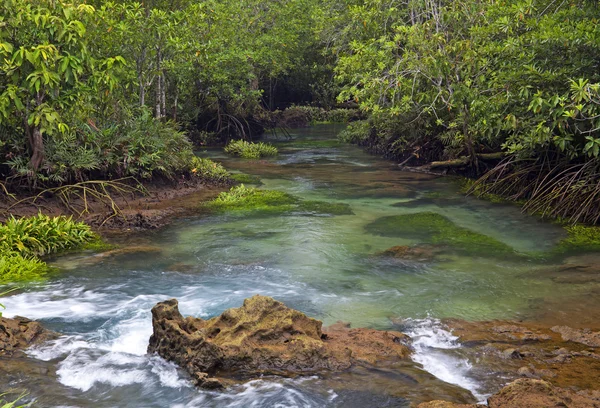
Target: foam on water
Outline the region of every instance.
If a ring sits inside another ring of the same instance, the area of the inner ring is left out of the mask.
[[[461,347],[457,337],[444,327],[438,319],[428,318],[426,319],[407,319],[405,333],[412,338],[412,345],[414,349],[413,360],[421,364],[425,370],[448,383],[457,385],[470,391],[479,401],[484,403],[488,395],[482,393],[481,384],[472,377],[472,365],[468,360],[453,352]]]

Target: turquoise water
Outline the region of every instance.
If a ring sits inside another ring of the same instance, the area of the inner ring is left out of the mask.
[[[565,235],[561,227],[521,214],[517,207],[489,203],[462,195],[452,179],[399,171],[393,163],[370,156],[356,147],[331,142],[339,128],[329,125],[295,131],[291,138],[273,139],[280,149],[279,157],[254,162],[226,157],[218,149],[198,153],[222,162],[227,168],[261,177],[261,188],[282,190],[304,199],[346,203],[354,214],[337,216],[300,213],[262,215],[206,214],[176,220],[168,228],[128,238],[126,245],[152,247],[141,252],[103,258],[89,253],[61,257],[53,263],[63,271],[50,281],[1,300],[7,307],[6,316],[21,315],[40,320],[48,327],[64,334],[61,338],[29,353],[31,361],[48,366],[51,375],[12,375],[6,385],[28,389],[41,406],[221,407],[236,406],[325,407],[402,406],[435,398],[449,398],[458,402],[478,400],[497,389],[498,380],[491,381],[477,364],[461,356],[459,344],[438,320],[449,317],[473,320],[546,318],[581,314],[585,307],[576,301],[585,296],[598,304],[598,286],[557,283],[547,271],[551,262],[538,255],[550,250]],[[403,330],[415,338],[415,363],[378,371],[357,369],[347,373],[294,379],[264,378],[218,393],[198,390],[191,386],[184,372],[157,357],[144,354],[151,333],[150,310],[157,301],[177,297],[183,314],[210,317],[241,304],[243,299],[258,293],[268,295],[329,324],[342,320],[355,326]],[[365,226],[383,217],[424,212],[440,213],[456,225],[493,238],[515,249],[514,256],[487,254],[472,255],[444,246],[435,257],[422,260],[395,259],[377,254],[395,245],[423,245],[423,239],[415,236],[384,236],[366,232]]]

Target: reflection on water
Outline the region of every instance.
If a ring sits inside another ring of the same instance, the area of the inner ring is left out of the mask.
[[[269,160],[249,161],[227,158],[217,151],[200,153],[221,159],[227,167],[261,177],[265,189],[280,189],[305,199],[339,202],[350,205],[354,214],[341,216],[269,215],[240,217],[233,215],[193,217],[179,220],[166,229],[132,239],[131,246],[144,245],[145,251],[106,257],[78,254],[61,257],[54,263],[64,271],[53,280],[2,300],[7,307],[6,315],[21,315],[40,320],[64,336],[29,353],[32,359],[47,361],[56,369],[56,376],[12,375],[7,386],[26,387],[42,406],[195,406],[226,407],[243,406],[320,407],[407,406],[413,402],[443,397],[466,402],[473,398],[453,385],[461,386],[480,400],[493,390],[470,360],[461,357],[460,346],[436,319],[454,317],[475,320],[578,316],[580,310],[572,304],[573,316],[565,316],[565,304],[584,296],[597,302],[600,292],[598,282],[584,285],[556,280],[542,259],[523,256],[505,257],[469,256],[447,247],[434,257],[419,259],[382,257],[377,254],[393,246],[420,244],[414,236],[381,236],[367,233],[364,226],[386,216],[427,212],[439,213],[458,226],[494,238],[521,253],[540,253],[553,247],[565,235],[560,227],[521,214],[516,206],[491,204],[461,195],[451,179],[398,171],[392,163],[374,158],[353,147],[330,142],[337,130],[329,125],[298,131],[294,140],[280,139],[280,156]],[[341,320],[351,322],[356,327],[392,328],[400,318],[403,330],[415,338],[415,361],[437,378],[411,364],[378,372],[359,370],[336,375],[291,379],[265,378],[239,385],[223,393],[200,391],[192,387],[183,373],[171,364],[145,354],[151,330],[150,309],[156,302],[173,297],[179,298],[181,313],[208,318],[241,304],[243,299],[258,293],[271,296],[328,324]]]

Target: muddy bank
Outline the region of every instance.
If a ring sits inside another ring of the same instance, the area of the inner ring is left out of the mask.
[[[125,194],[113,194],[114,203],[104,201],[87,196],[88,212],[80,216],[75,213],[74,217],[84,221],[100,232],[121,232],[157,229],[170,223],[173,217],[181,216],[199,211],[199,203],[214,198],[219,193],[228,189],[227,185],[212,185],[194,181],[162,181],[144,185],[144,194],[139,191],[131,191]],[[0,223],[11,215],[17,217],[32,216],[40,212],[51,216],[64,215],[73,215],[73,211],[66,207],[59,197],[55,195],[40,196],[33,204],[28,200],[22,201],[26,197],[20,197],[15,200],[0,200]],[[74,198],[70,204],[76,211],[82,211],[85,207],[82,198]],[[16,200],[23,202],[15,204]]]

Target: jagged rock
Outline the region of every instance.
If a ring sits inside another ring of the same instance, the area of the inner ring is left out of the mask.
[[[27,348],[32,345],[40,343],[57,337],[58,334],[42,327],[39,323],[23,317],[17,316],[12,319],[2,317],[0,320],[0,355],[12,355],[15,351]]]
[[[227,310],[219,316],[209,320],[191,317],[184,318],[179,312],[177,300],[173,299],[159,303],[152,309],[153,332],[148,349],[149,353],[155,353],[186,368],[199,386],[213,388],[223,386],[216,383],[216,377],[248,377],[268,373],[282,375],[308,374],[324,370],[339,371],[347,369],[354,363],[373,363],[383,359],[401,359],[409,356],[408,337],[398,332],[387,332],[365,329],[351,329],[343,325],[337,325],[323,332],[322,323],[286,306],[282,303],[268,297],[257,295],[245,300],[242,307]]]
[[[567,326],[555,326],[550,329],[554,332],[560,333],[564,341],[570,341],[583,344],[587,346],[594,347],[600,347],[600,331],[594,332],[588,329],[574,329]]]

